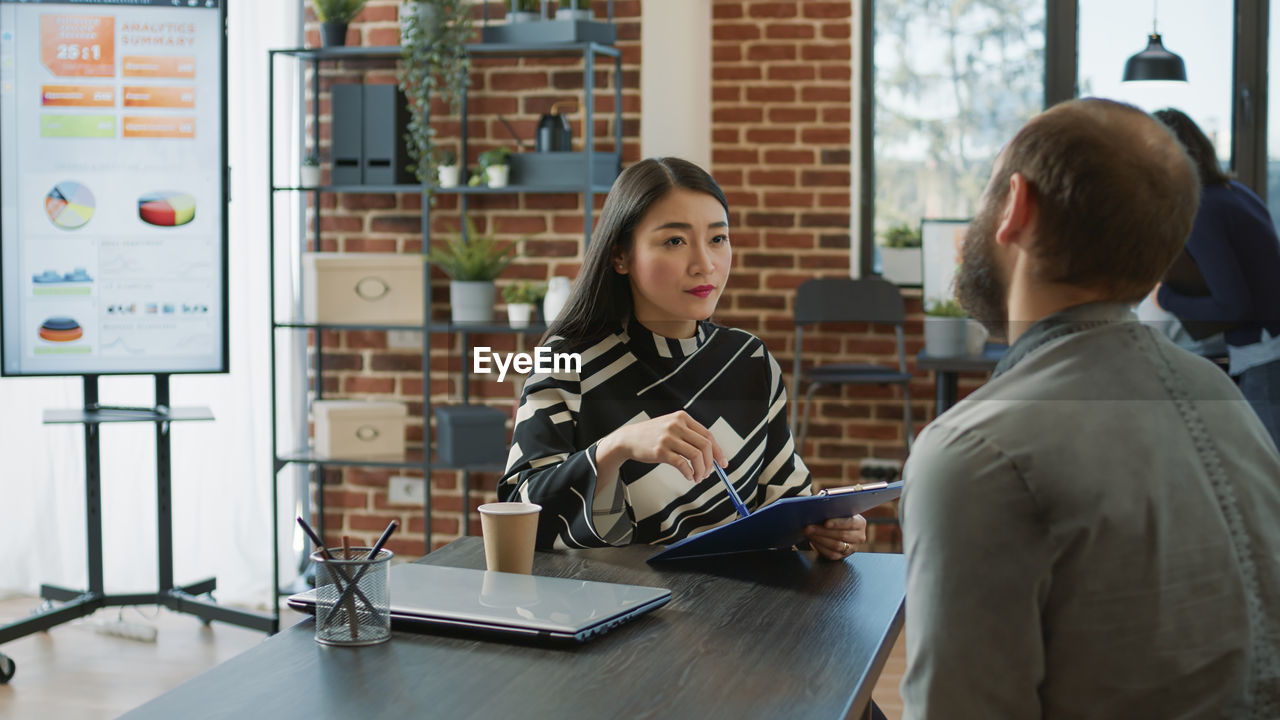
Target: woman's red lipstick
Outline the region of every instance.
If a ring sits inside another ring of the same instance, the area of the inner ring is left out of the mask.
[[[701,298],[706,298],[715,290],[715,286],[711,285],[702,285],[686,291],[687,292],[695,295]]]

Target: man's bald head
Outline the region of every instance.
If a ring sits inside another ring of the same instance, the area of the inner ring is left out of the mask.
[[[1016,172],[1026,179],[1037,209],[1035,271],[1041,280],[1100,290],[1113,300],[1137,303],[1160,279],[1186,241],[1198,206],[1200,188],[1194,167],[1175,137],[1162,125],[1136,107],[1105,100],[1087,99],[1064,102],[1033,118],[1002,151],[991,189],[996,195],[987,200],[999,206],[1008,192],[1010,177]]]

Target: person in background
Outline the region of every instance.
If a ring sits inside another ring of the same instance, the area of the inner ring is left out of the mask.
[[[748,509],[755,509],[781,498],[811,493],[811,475],[796,452],[787,422],[786,395],[780,368],[760,338],[708,322],[727,283],[732,259],[727,202],[716,182],[700,167],[676,157],[644,160],[622,172],[607,197],[575,287],[544,341],[555,353],[580,353],[582,371],[529,375],[518,408],[506,472],[498,487],[498,498],[541,504],[538,532],[538,547],[601,547],[633,543],[668,544],[739,517],[712,463],[720,463]],[[829,560],[852,554],[866,539],[864,518],[855,515],[805,529],[812,547]]]
[[[932,422],[919,436],[905,466],[901,517],[908,568],[906,611],[907,668],[901,687],[906,718],[1280,718],[1280,453],[1232,380],[1209,361],[1178,348],[1159,332],[1138,322],[1130,308],[1149,293],[1179,251],[1191,227],[1201,189],[1193,165],[1171,133],[1140,109],[1092,98],[1061,103],[1029,121],[1002,151],[965,241],[956,281],[958,300],[972,316],[1013,343],[988,383]]]
[[[1153,114],[1178,137],[1195,165],[1202,185],[1199,209],[1184,247],[1200,270],[1209,294],[1196,296],[1178,293],[1168,282],[1161,285],[1156,297],[1158,304],[1185,323],[1191,321],[1233,324],[1225,333],[1231,376],[1235,377],[1243,393],[1262,420],[1275,443],[1280,447],[1280,241],[1265,203],[1246,186],[1232,179],[1221,170],[1212,143],[1187,115],[1175,109],[1163,109]]]

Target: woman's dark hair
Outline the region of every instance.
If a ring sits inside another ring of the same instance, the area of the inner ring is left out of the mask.
[[[722,190],[707,172],[689,161],[672,157],[645,159],[623,171],[616,180],[605,201],[598,224],[595,228],[580,271],[568,300],[542,340],[544,344],[554,335],[570,343],[597,340],[611,332],[631,314],[633,302],[628,278],[613,269],[613,260],[618,254],[630,252],[636,227],[651,207],[673,189],[682,188],[711,195],[728,211],[727,201]]]
[[[1221,169],[1214,146],[1205,134],[1191,118],[1181,111],[1171,108],[1167,108],[1154,112],[1153,116],[1173,132],[1185,149],[1195,166],[1203,187],[1226,184],[1231,180],[1230,176]]]

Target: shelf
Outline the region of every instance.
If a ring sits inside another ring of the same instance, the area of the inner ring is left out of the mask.
[[[44,411],[43,420],[44,424],[91,424],[135,422],[211,421],[215,418],[208,407],[174,407],[165,411],[149,408],[103,408],[95,410],[86,410],[82,408],[68,409],[49,409]]]
[[[291,322],[275,323],[276,329],[295,329],[391,331],[459,332],[467,334],[532,333],[543,334],[547,328],[544,324],[535,323],[522,327],[514,327],[509,324],[497,322],[485,323],[455,323],[437,320],[427,325],[391,325],[344,323],[317,323]]]
[[[407,469],[420,469],[424,468],[422,449],[411,449],[402,456],[379,456],[336,458],[317,455],[313,448],[308,447],[278,456],[277,461],[285,463],[299,463],[323,466],[376,467]],[[506,466],[499,464],[490,464],[459,467],[445,464],[435,457],[430,464],[432,470],[468,470],[476,472],[503,472]]]
[[[573,43],[533,43],[521,44],[499,43],[473,43],[466,46],[468,53],[475,56],[492,56],[550,55],[571,56],[589,52],[618,58],[620,51],[615,47],[593,42]],[[375,60],[398,59],[402,58],[402,46],[371,46],[324,48],[292,48],[269,50],[272,55],[284,55],[306,60],[325,61],[352,60]]]
[[[584,185],[540,186],[518,185],[510,185],[498,188],[492,188],[484,186],[468,187],[459,186],[443,188],[439,187],[431,187],[431,193],[443,195],[490,195],[513,194],[575,194],[587,192],[604,195],[609,192],[612,186],[597,184],[589,188]],[[395,185],[352,185],[307,187],[303,186],[273,186],[272,190],[278,192],[282,191],[379,194],[400,193],[420,193],[424,190],[421,185],[411,184],[399,184]]]

